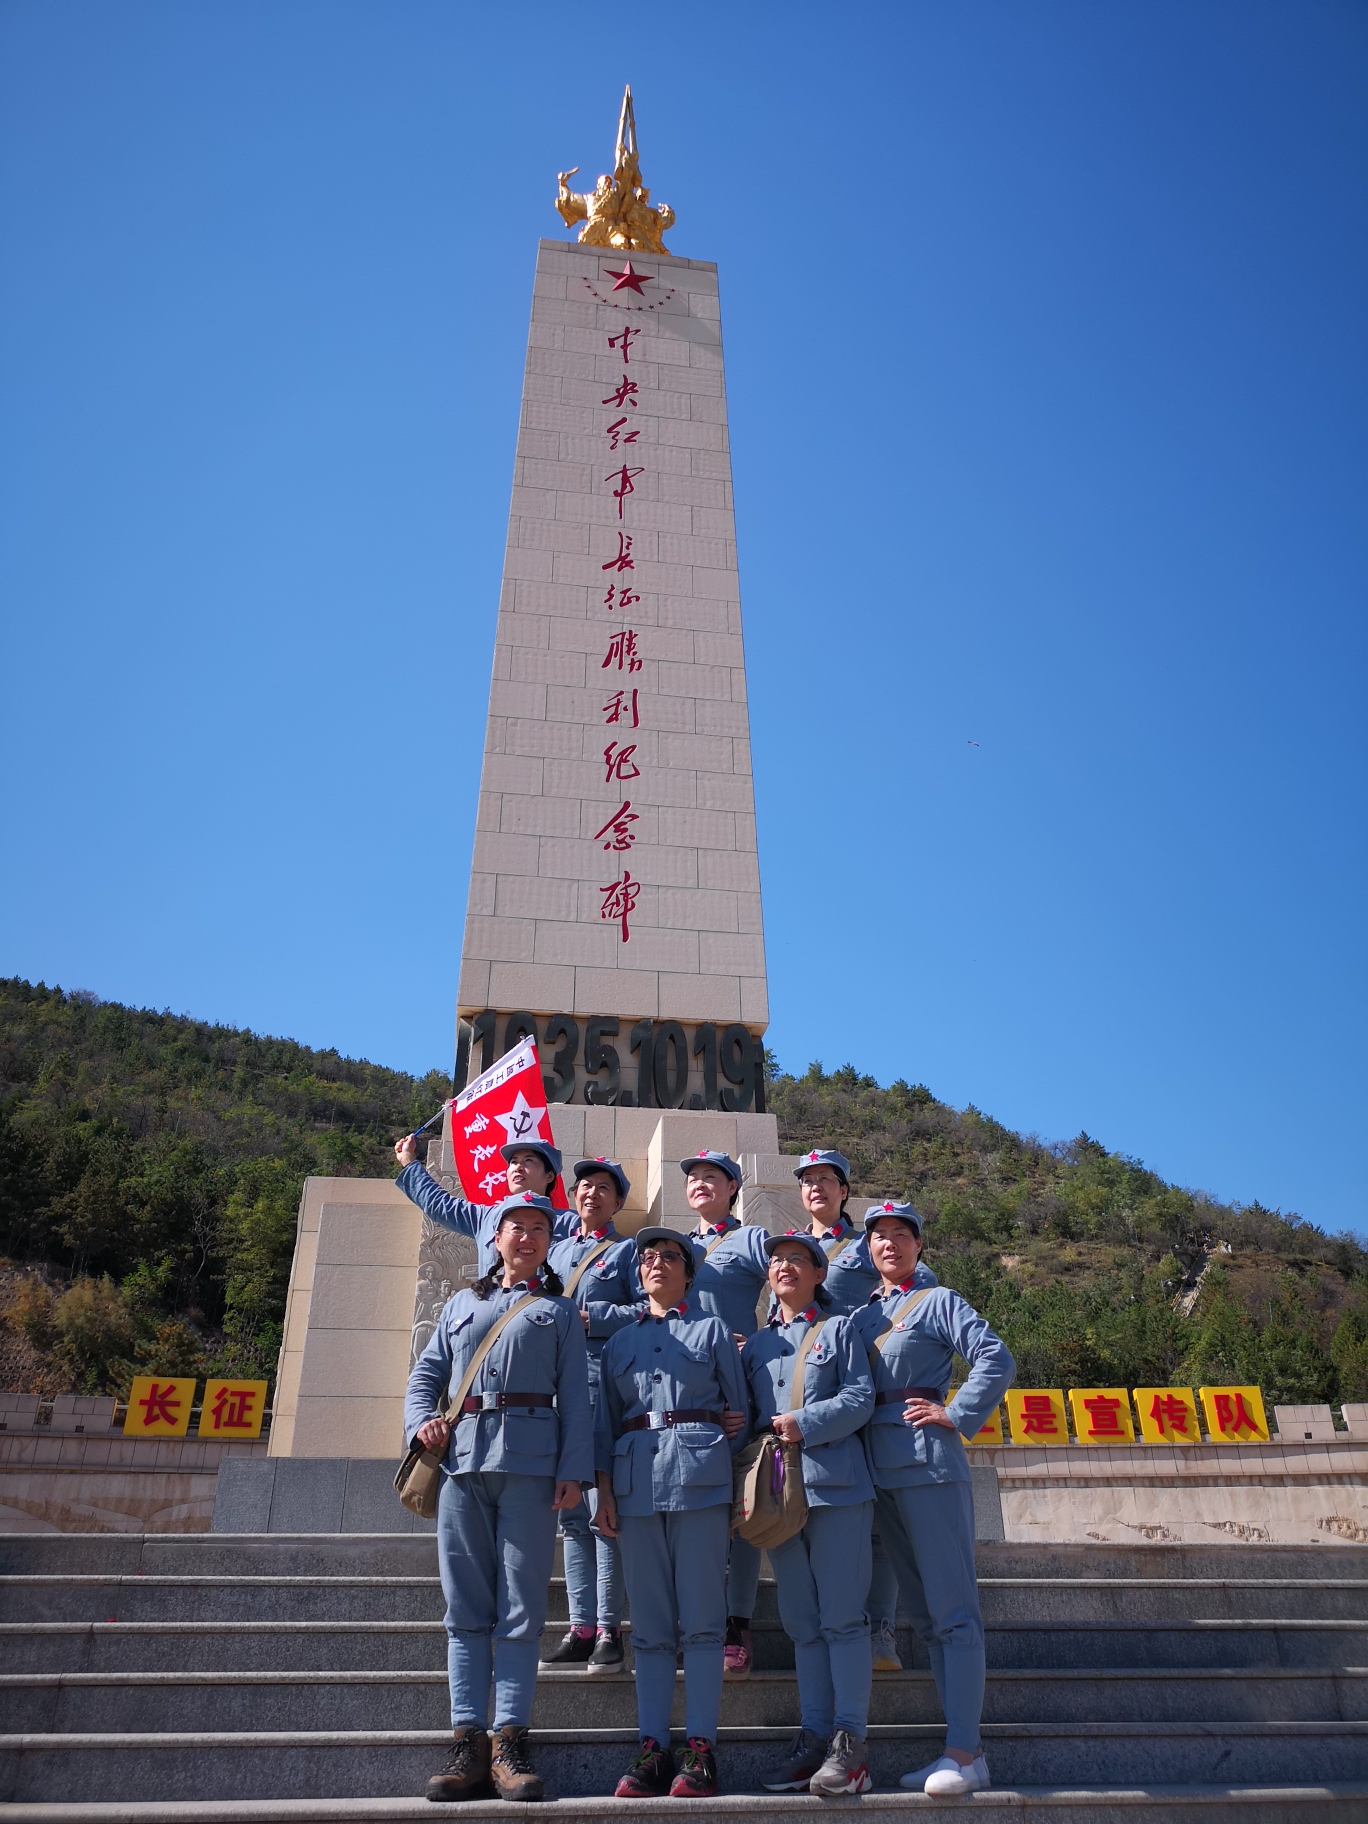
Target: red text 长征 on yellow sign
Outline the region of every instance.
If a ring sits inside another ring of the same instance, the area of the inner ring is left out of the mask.
[[[184,1437],[187,1433],[197,1381],[194,1377],[138,1376],[132,1380],[124,1428],[125,1436]]]
[[[264,1415],[268,1383],[264,1381],[232,1379],[214,1379],[207,1382],[199,1420],[198,1437],[230,1441],[235,1440],[249,1441],[259,1438]]]

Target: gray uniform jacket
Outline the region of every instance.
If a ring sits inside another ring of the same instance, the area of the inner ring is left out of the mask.
[[[625,1430],[626,1422],[654,1412],[747,1410],[746,1388],[736,1344],[728,1326],[715,1315],[699,1309],[689,1298],[662,1320],[639,1308],[635,1323],[618,1330],[608,1341],[601,1360],[601,1386],[596,1413],[596,1468],[611,1475],[619,1514],[632,1517],[730,1504],[732,1497],[732,1456],[745,1440],[744,1430],[730,1444],[718,1423],[692,1421],[671,1427]]]
[[[578,1309],[589,1316],[587,1335],[591,1382],[597,1382],[597,1365],[609,1336],[636,1319],[634,1306],[645,1301],[637,1271],[637,1255],[634,1240],[618,1237],[611,1221],[607,1226],[610,1246],[587,1267],[571,1296]],[[581,1235],[578,1225],[572,1237],[555,1242],[548,1257],[548,1265],[567,1287],[577,1267],[599,1244],[599,1237]]]
[[[454,1426],[444,1465],[453,1476],[497,1471],[587,1484],[593,1481],[593,1436],[583,1324],[576,1306],[564,1298],[545,1296],[510,1320],[481,1365],[470,1394],[538,1394],[555,1396],[555,1407],[492,1408],[466,1415]],[[445,1305],[432,1338],[411,1371],[405,1401],[405,1430],[410,1441],[423,1422],[441,1415],[446,1400],[460,1382],[470,1358],[493,1323],[529,1290],[525,1281],[510,1289],[498,1288],[483,1302],[468,1288],[459,1292]]]
[[[494,1245],[495,1226],[492,1215],[497,1205],[481,1205],[450,1195],[433,1179],[420,1162],[414,1161],[401,1171],[396,1181],[398,1188],[432,1220],[440,1226],[475,1239],[478,1250],[478,1273],[482,1276],[500,1268],[501,1264]],[[552,1243],[575,1233],[580,1225],[577,1211],[566,1209],[554,1213]]]
[[[695,1256],[696,1272],[690,1290],[690,1302],[720,1317],[732,1332],[746,1338],[757,1330],[756,1310],[759,1299],[767,1289],[769,1260],[764,1248],[770,1232],[759,1224],[743,1224],[731,1217],[716,1227],[725,1231],[720,1241],[715,1228],[687,1235]]]
[[[904,1421],[902,1402],[895,1398],[876,1405],[865,1436],[875,1486],[887,1488],[972,1480],[960,1433],[972,1436],[994,1410],[1015,1375],[1015,1362],[1005,1345],[976,1311],[956,1292],[937,1285],[899,1329],[894,1329],[881,1352],[874,1347],[875,1338],[925,1280],[913,1279],[886,1295],[873,1294],[865,1309],[851,1320],[868,1351],[876,1394],[908,1388],[934,1388],[942,1402],[949,1387],[956,1353],[969,1364],[969,1375],[947,1407],[956,1429],[937,1425],[913,1426]]]
[[[860,1431],[874,1411],[874,1390],[867,1352],[849,1319],[814,1307],[787,1325],[777,1313],[745,1343],[741,1357],[749,1388],[753,1434],[768,1430],[775,1414],[789,1411],[795,1358],[814,1320],[827,1318],[804,1363],[803,1404],[794,1415],[803,1437],[802,1464],[805,1490],[811,1506],[845,1506],[873,1500],[874,1494]]]

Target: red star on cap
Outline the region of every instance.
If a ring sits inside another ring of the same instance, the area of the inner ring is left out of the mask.
[[[891,1211],[894,1207],[891,1202],[886,1202],[883,1207],[885,1211]]]
[[[628,287],[638,295],[643,295],[642,288],[644,284],[654,282],[652,279],[635,271],[628,259],[620,271],[606,269],[606,275],[614,280],[613,291]]]

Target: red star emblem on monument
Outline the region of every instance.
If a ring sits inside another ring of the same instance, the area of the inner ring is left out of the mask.
[[[650,277],[637,273],[629,260],[625,260],[623,269],[616,271],[606,268],[606,275],[614,280],[613,291],[628,287],[638,295],[644,295],[642,288],[644,284],[655,282]]]

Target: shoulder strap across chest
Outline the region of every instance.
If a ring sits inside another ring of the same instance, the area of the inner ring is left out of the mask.
[[[539,1292],[531,1292],[519,1299],[492,1324],[473,1354],[456,1389],[445,1417],[449,1424],[456,1424],[460,1418],[462,1405],[481,1366],[501,1333],[515,1316],[537,1301],[543,1295]]]
[[[894,1332],[930,1294],[934,1287],[922,1287],[913,1293],[885,1323],[874,1340],[874,1347],[882,1352],[888,1340]]]
[[[797,1412],[804,1404],[804,1376],[807,1357],[826,1321],[826,1318],[819,1318],[810,1326],[797,1353],[793,1374],[792,1387],[789,1405],[789,1412]]]
[[[593,1262],[602,1256],[620,1238],[614,1235],[610,1235],[599,1242],[587,1252],[573,1270],[565,1286],[564,1297],[572,1297],[585,1272]]]

